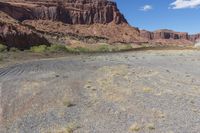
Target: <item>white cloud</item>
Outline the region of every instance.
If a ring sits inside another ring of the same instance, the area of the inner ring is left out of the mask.
[[[153,9],[154,8],[150,5],[145,5],[139,9],[142,11],[148,11]]]
[[[177,9],[192,8],[196,8],[200,6],[200,0],[174,0],[176,1],[170,4],[172,9]]]

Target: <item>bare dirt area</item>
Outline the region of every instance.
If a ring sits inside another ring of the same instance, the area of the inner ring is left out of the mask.
[[[130,133],[134,132],[143,133],[198,133],[200,129],[200,55],[199,51],[189,50],[151,50],[145,51],[103,54],[90,54],[78,55],[69,57],[32,61],[27,62],[0,68],[0,97],[1,101],[0,108],[0,132],[3,133],[94,133]]]

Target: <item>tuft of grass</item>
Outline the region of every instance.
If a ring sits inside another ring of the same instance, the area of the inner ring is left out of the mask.
[[[50,52],[67,52],[67,50],[66,46],[62,45],[54,45],[56,44],[52,45],[46,49]]]
[[[75,106],[75,104],[73,104],[71,100],[69,98],[65,97],[63,97],[63,102],[62,100],[63,106],[70,107]]]
[[[130,129],[129,127],[130,131],[134,132],[138,132],[141,128],[142,127],[137,124],[137,123],[133,123],[135,124],[131,125]]]
[[[32,52],[39,53],[43,53],[47,51],[48,51],[48,47],[45,45],[41,45],[37,46],[30,47],[32,48],[30,49]]]
[[[143,92],[148,93],[152,92],[153,90],[153,89],[148,87],[144,87],[143,90]]]
[[[67,126],[65,127],[60,127],[52,129],[52,131],[43,131],[41,132],[48,133],[72,133],[79,128],[81,128],[74,122],[72,123],[67,124]]]
[[[110,52],[111,51],[109,47],[109,45],[100,45],[97,49],[96,51],[99,52]]]
[[[155,130],[155,125],[153,123],[149,123],[147,126],[148,129],[151,130]]]
[[[0,52],[4,52],[7,51],[7,46],[6,46],[2,44],[0,44]]]

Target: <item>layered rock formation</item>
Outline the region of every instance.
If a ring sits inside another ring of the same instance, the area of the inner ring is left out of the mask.
[[[147,39],[148,42],[164,44],[171,44],[180,45],[178,44],[186,45],[190,45],[194,44],[195,41],[200,38],[200,35],[199,34],[195,35],[190,35],[186,32],[178,32],[170,30],[164,29],[160,30],[159,30],[152,32],[144,30],[141,30],[140,32],[140,36]]]
[[[66,36],[71,34],[82,37],[86,36],[93,36],[99,38],[105,38],[109,43],[118,42],[126,42],[124,43],[139,41],[141,40],[138,29],[130,26],[127,22],[123,15],[122,15],[117,7],[116,3],[111,1],[105,0],[44,0],[5,0],[2,2],[0,2],[0,10],[10,16],[17,21],[18,21],[24,26],[28,28],[35,29],[40,33],[43,33],[44,37],[47,34],[51,34],[53,39],[58,35]]]
[[[139,29],[130,26],[124,17],[120,12],[115,2],[108,0],[2,0],[0,3],[0,11],[5,13],[0,13],[1,20],[0,31],[0,42],[4,43],[10,47],[14,46],[23,49],[29,48],[30,46],[38,44],[46,44],[53,43],[57,41],[61,38],[63,44],[68,44],[70,40],[67,36],[71,36],[78,38],[99,38],[109,43],[119,42],[126,43],[140,43],[147,42],[156,44],[160,44],[187,45],[192,45],[196,40],[200,39],[200,34],[194,35],[188,35],[188,33],[182,32],[177,32],[170,30],[159,30],[152,32],[144,30],[139,31]],[[13,21],[10,23],[6,22],[11,20]]]
[[[117,23],[115,24],[127,23],[126,19],[124,17],[119,11],[115,2],[113,2],[105,0],[67,0],[63,1],[59,0],[29,0],[23,1],[18,0],[17,2],[11,1],[8,0],[7,3],[1,2],[0,5],[0,9],[11,16],[12,17],[20,21],[29,20],[40,20],[38,19],[47,20],[60,21],[69,24],[90,24],[99,23],[104,24],[112,22]]]
[[[190,40],[194,42],[199,41],[200,39],[200,33],[198,34],[190,35]]]
[[[9,47],[14,47],[24,50],[22,49],[27,49],[31,47],[32,46],[42,44],[49,44],[47,40],[43,37],[38,34],[33,30],[27,27],[22,25],[12,18],[6,14],[2,12],[0,12],[0,43],[3,44],[7,45]]]

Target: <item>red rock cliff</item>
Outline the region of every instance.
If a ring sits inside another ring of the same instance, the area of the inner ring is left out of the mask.
[[[6,0],[6,4],[5,2],[0,2],[0,10],[3,11],[8,14],[12,17],[20,21],[28,20],[32,19],[36,20],[41,19],[46,20],[61,21],[68,24],[90,24],[99,23],[104,24],[113,22],[117,24],[126,23],[127,23],[126,19],[124,17],[119,11],[115,2],[110,1],[106,0],[67,0],[63,1],[59,0],[25,0],[27,1],[18,0],[16,1]]]

